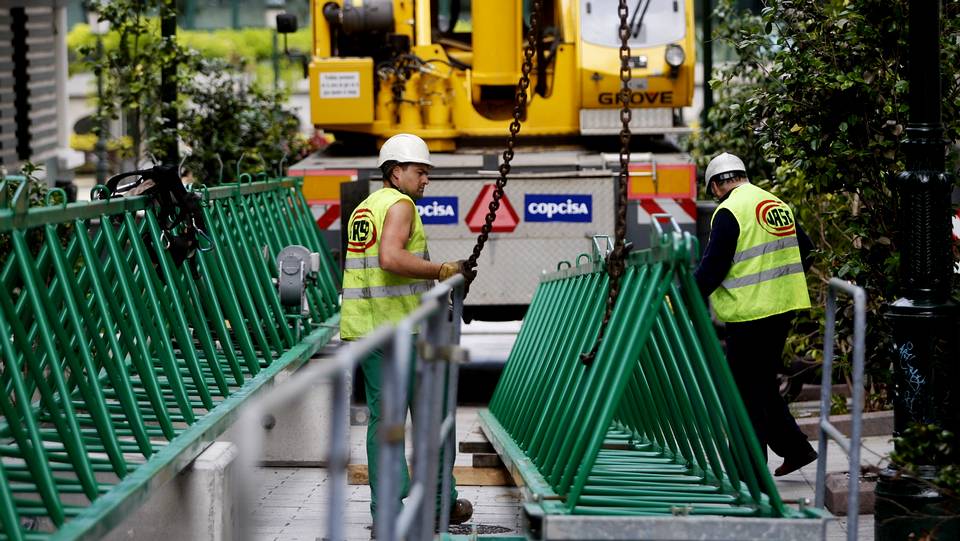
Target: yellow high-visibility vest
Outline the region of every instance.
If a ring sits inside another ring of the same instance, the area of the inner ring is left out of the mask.
[[[737,221],[740,230],[732,265],[725,279],[710,297],[718,319],[727,322],[751,321],[799,309],[810,308],[810,302],[796,232],[796,223],[791,209],[777,197],[758,187],[748,183],[735,188],[717,208],[713,216],[721,209],[729,210]]]
[[[347,224],[347,241],[343,279],[343,293],[341,309],[341,339],[361,338],[382,324],[399,320],[419,306],[419,295],[433,287],[434,281],[399,276],[381,269],[379,262],[379,249],[386,214],[390,207],[402,200],[414,205],[412,198],[392,188],[383,188],[373,193],[360,203]],[[429,260],[424,229],[418,213],[414,212],[412,233],[404,248],[417,256]]]

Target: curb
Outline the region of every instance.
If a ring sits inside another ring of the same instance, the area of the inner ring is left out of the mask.
[[[894,424],[892,410],[873,412],[864,412],[862,418],[861,437],[884,436],[892,436]],[[797,420],[800,429],[809,439],[814,440],[819,438],[819,425],[820,417],[810,417]],[[841,433],[849,435],[851,429],[851,414],[829,416],[830,421]]]

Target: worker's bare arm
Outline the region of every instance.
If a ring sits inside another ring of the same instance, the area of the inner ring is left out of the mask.
[[[426,260],[414,255],[404,248],[410,236],[413,220],[414,206],[404,199],[391,206],[385,217],[379,255],[380,266],[384,270],[402,276],[410,278],[437,279],[441,264]]]

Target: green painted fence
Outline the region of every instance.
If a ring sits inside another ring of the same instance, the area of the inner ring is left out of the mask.
[[[491,437],[499,442],[546,513],[589,515],[666,515],[677,514],[764,517],[809,517],[783,504],[770,475],[707,312],[691,272],[696,243],[690,236],[672,232],[655,239],[654,249],[632,253],[605,338],[592,365],[584,366],[579,355],[592,347],[602,321],[608,278],[601,265],[590,263],[545,276],[537,290],[488,410],[480,414]]]
[[[179,267],[163,247],[168,242],[149,199],[142,196],[63,205],[48,199],[47,206],[28,208],[25,183],[8,202],[6,186],[0,186],[0,345],[2,352],[0,407],[0,539],[98,538],[144,500],[148,492],[179,471],[231,422],[237,405],[281,370],[307,360],[334,335],[339,318],[336,270],[295,179],[262,180],[202,190],[202,210],[209,234],[205,249]],[[273,281],[277,276],[276,254],[289,244],[300,244],[321,253],[322,269],[307,289],[309,314],[291,313],[280,305]]]

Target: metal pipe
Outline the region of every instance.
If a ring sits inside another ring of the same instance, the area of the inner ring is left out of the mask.
[[[827,452],[827,436],[836,441],[848,455],[848,473],[847,538],[852,541],[856,539],[859,513],[859,488],[863,401],[864,360],[866,325],[866,294],[862,288],[832,277],[828,285],[824,347],[823,373],[821,387],[819,434],[818,440],[819,444],[815,492],[815,507],[824,508]],[[832,372],[834,355],[835,325],[837,308],[836,297],[838,291],[850,295],[854,301],[853,375],[851,434],[849,440],[828,420],[832,381]]]
[[[416,0],[416,8],[415,17],[416,25],[415,46],[427,46],[431,45],[431,6],[429,0]]]
[[[702,34],[702,51],[703,57],[702,61],[703,71],[702,79],[703,101],[701,117],[701,125],[708,125],[708,114],[713,105],[713,98],[712,89],[709,83],[712,76],[713,62],[712,37],[712,0],[701,0]]]

